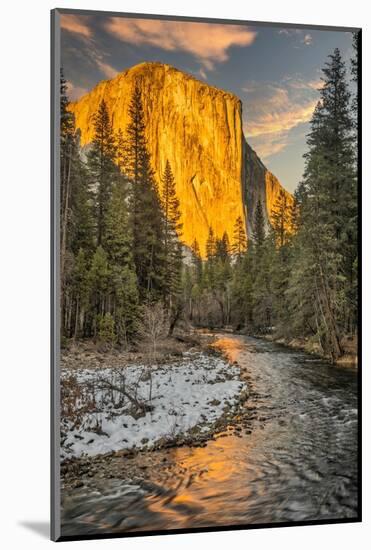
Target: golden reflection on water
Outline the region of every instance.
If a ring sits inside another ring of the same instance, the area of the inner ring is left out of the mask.
[[[259,467],[255,464],[249,463],[252,449],[261,437],[261,433],[254,432],[246,438],[233,435],[228,430],[213,441],[209,441],[206,447],[180,447],[169,450],[168,460],[175,465],[173,472],[176,489],[173,493],[163,498],[151,500],[150,509],[154,512],[159,512],[167,517],[169,524],[181,527],[188,525],[199,525],[206,524],[212,520],[212,524],[235,524],[236,520],[233,514],[233,507],[228,500],[231,494],[235,495],[236,502],[241,500],[247,503],[252,493],[252,483],[259,473]],[[247,349],[242,339],[235,336],[232,338],[225,335],[218,335],[218,339],[211,346],[222,352],[231,363],[243,358],[243,351]],[[241,485],[241,474],[244,478]]]
[[[207,447],[195,448],[178,448],[171,450],[169,460],[177,465],[183,476],[182,482],[176,486],[176,490],[161,498],[156,498],[147,503],[152,513],[161,513],[165,523],[174,527],[196,526],[210,523],[227,525],[236,523],[233,513],[233,507],[228,500],[231,494],[235,494],[236,502],[242,500],[247,503],[251,493],[249,481],[253,481],[257,472],[256,467],[249,465],[247,460],[249,448],[253,445],[253,439],[240,438],[235,436],[221,437],[208,443]],[[241,473],[244,477],[241,484]]]
[[[244,348],[243,342],[235,337],[233,338],[222,336],[210,346],[224,353],[231,362],[237,361],[239,356],[241,352]]]

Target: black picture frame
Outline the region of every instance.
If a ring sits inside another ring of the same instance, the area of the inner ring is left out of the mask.
[[[287,527],[362,522],[362,516],[362,207],[362,33],[362,29],[355,27],[345,27],[321,25],[210,18],[106,11],[56,8],[51,11],[51,151],[51,233],[50,237],[51,277],[51,388],[50,430],[51,450],[51,540],[58,541],[103,539],[191,533],[245,530],[279,527]],[[61,344],[60,337],[59,301],[60,297],[59,286],[60,267],[59,262],[60,243],[59,238],[60,219],[59,144],[59,118],[61,50],[60,39],[60,18],[62,14],[112,16],[129,18],[189,22],[215,23],[230,25],[252,25],[256,27],[284,27],[290,29],[343,31],[357,33],[358,39],[358,210],[358,248],[360,261],[358,267],[358,297],[359,301],[358,318],[358,447],[357,457],[358,467],[358,514],[356,518],[297,521],[288,522],[178,529],[151,530],[123,533],[110,533],[75,536],[62,536],[60,528],[60,450],[60,368],[59,357]]]

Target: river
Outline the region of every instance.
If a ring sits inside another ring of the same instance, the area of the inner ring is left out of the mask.
[[[104,491],[87,493],[82,487],[73,496],[66,495],[62,518],[62,535],[81,535],[150,530],[160,530],[350,518],[357,518],[357,372],[353,369],[334,366],[305,353],[294,351],[270,342],[241,335],[219,334],[216,338],[216,346],[227,354],[231,361],[237,361],[250,388],[247,406],[251,412],[249,426],[239,433],[227,430],[203,447],[180,447],[167,450],[166,459],[162,453],[153,454],[153,478],[138,485],[117,479],[104,480]]]

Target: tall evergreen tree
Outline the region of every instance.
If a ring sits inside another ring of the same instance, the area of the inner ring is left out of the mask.
[[[192,263],[194,267],[195,271],[195,278],[198,285],[200,286],[202,282],[203,266],[201,254],[199,244],[198,242],[195,238],[194,240],[191,247],[192,257]]]
[[[108,259],[111,264],[115,264],[124,267],[132,263],[132,234],[129,219],[128,207],[127,203],[128,195],[127,187],[123,180],[119,180],[113,184],[110,198],[107,206],[106,227],[104,243],[104,247],[107,252]]]
[[[129,122],[126,132],[125,142],[126,146],[126,159],[125,172],[129,179],[131,188],[130,199],[131,224],[133,239],[133,256],[141,297],[148,299],[163,294],[164,284],[164,221],[160,198],[151,164],[151,160],[145,136],[144,115],[140,87],[137,83],[134,88],[129,108]]]
[[[358,139],[358,120],[360,115],[360,111],[358,108],[358,84],[359,74],[358,76],[359,68],[359,56],[360,34],[359,32],[354,32],[352,36],[353,55],[350,60],[351,66],[351,73],[352,79],[354,86],[354,90],[351,107],[353,116],[355,135],[356,143]],[[355,148],[357,154],[357,144]]]
[[[102,246],[98,246],[94,254],[88,276],[91,300],[90,306],[91,322],[91,328],[92,334],[95,338],[97,335],[100,321],[109,310],[110,278],[110,270],[107,255]]]
[[[179,293],[180,289],[182,260],[182,249],[180,240],[181,236],[182,226],[180,219],[181,215],[179,201],[177,197],[175,182],[169,161],[167,159],[162,179],[162,191],[161,195],[164,219],[164,240],[165,276],[165,283],[164,287],[165,293],[165,304],[170,307],[174,296]]]
[[[65,280],[65,266],[67,247],[67,243],[71,209],[71,198],[74,174],[74,166],[78,152],[77,150],[74,115],[68,109],[67,83],[64,77],[63,71],[61,68],[60,81],[60,232],[61,254],[60,262],[61,268],[61,277],[62,295],[64,290]]]
[[[234,268],[231,292],[232,308],[232,320],[238,329],[245,327],[252,331],[254,330],[253,321],[253,314],[254,298],[253,294],[254,282],[253,272],[254,258],[253,250],[250,245],[239,261],[235,263]]]
[[[85,335],[87,328],[87,316],[89,315],[90,297],[89,261],[89,258],[83,248],[80,248],[75,258],[74,264],[71,272],[68,297],[67,317],[65,325],[65,335],[75,338],[81,337]]]
[[[215,255],[216,249],[216,244],[214,232],[211,226],[210,225],[209,230],[208,237],[206,243],[206,254],[208,261],[212,261]]]
[[[117,165],[120,171],[123,175],[125,172],[125,168],[127,164],[127,147],[123,132],[121,128],[119,128],[116,138],[116,143]]]
[[[106,229],[106,221],[107,211],[112,189],[112,185],[118,176],[118,169],[116,163],[116,142],[107,106],[104,100],[102,100],[94,117],[94,136],[91,148],[87,155],[90,177],[91,187],[95,194],[96,204],[97,243],[99,247],[104,242]]]
[[[244,223],[241,216],[237,217],[234,227],[233,236],[232,253],[238,258],[240,258],[242,254],[246,252],[247,246],[247,241],[245,227]]]
[[[61,313],[61,329],[64,336],[78,336],[84,329],[86,305],[86,273],[94,246],[92,201],[87,182],[87,170],[80,156],[79,135],[75,128],[74,116],[68,109],[67,83],[61,71],[60,106],[60,145],[60,176],[61,194],[60,201],[60,247]]]
[[[301,207],[301,221],[297,239],[301,246],[300,253],[301,265],[296,265],[293,271],[289,294],[304,294],[312,297],[312,313],[307,323],[313,327],[324,351],[329,354],[334,360],[342,354],[341,334],[355,324],[355,305],[351,303],[350,290],[356,254],[356,182],[352,141],[352,124],[350,114],[350,96],[347,83],[344,63],[341,58],[339,50],[335,49],[325,66],[321,99],[316,108],[311,121],[311,130],[307,141],[309,150],[305,157],[306,164],[301,193],[304,198]],[[301,279],[296,272],[302,270],[304,264],[307,269],[307,275]]]
[[[94,200],[88,184],[89,178],[87,167],[80,157],[77,151],[74,161],[74,177],[70,200],[70,218],[67,243],[68,247],[75,256],[80,249],[84,250],[88,259],[90,260],[94,251],[95,241],[95,230],[93,206]]]
[[[291,233],[293,220],[292,221],[293,214],[291,206],[287,202],[287,196],[281,189],[278,196],[273,206],[271,214],[271,225],[273,230],[275,234],[277,244],[281,247],[285,244],[288,238]]]
[[[255,210],[253,224],[253,241],[256,248],[259,249],[261,248],[264,242],[266,235],[265,227],[265,223],[262,204],[260,199],[259,199]]]
[[[224,232],[221,239],[216,239],[215,250],[215,257],[224,263],[229,262],[230,247],[228,235],[226,232]]]

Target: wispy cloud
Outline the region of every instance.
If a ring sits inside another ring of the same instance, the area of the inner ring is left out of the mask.
[[[206,72],[203,67],[201,67],[198,72],[198,74],[202,79],[207,80],[207,76]]]
[[[100,55],[95,52],[91,54],[93,58],[100,71],[104,74],[106,78],[110,79],[115,77],[118,73],[118,69],[117,71],[113,66],[108,63],[103,61],[103,56]]]
[[[75,101],[77,100],[88,92],[87,88],[82,87],[74,85],[71,81],[67,81],[67,91],[68,97],[70,101]]]
[[[249,139],[249,143],[253,146],[259,156],[262,160],[266,160],[270,157],[279,153],[285,149],[289,143],[287,134],[281,134],[274,135],[270,134],[264,136],[264,139],[255,138]]]
[[[224,62],[228,60],[228,49],[234,46],[242,47],[251,45],[254,41],[257,33],[242,25],[229,25],[202,23],[169,21],[129,19],[113,17],[108,20],[104,29],[122,41],[137,45],[151,45],[169,51],[184,51],[192,54],[200,61],[205,69],[212,70],[216,62]]]
[[[263,115],[256,120],[251,125],[247,124],[247,133],[249,137],[264,136],[268,134],[280,134],[285,133],[302,123],[309,121],[313,113],[314,108],[317,102],[316,100],[312,100],[303,105],[295,105],[291,108],[289,108],[289,101],[287,104],[288,109],[280,109]]]
[[[301,124],[308,122],[311,118],[313,111],[318,100],[318,89],[322,83],[319,79],[306,80],[298,76],[289,76],[278,82],[249,82],[243,89],[247,97],[245,102],[246,116],[244,124],[245,134],[260,156],[265,159],[284,150],[290,142],[290,132]]]
[[[277,31],[279,35],[282,35],[292,39],[294,39],[294,47],[299,47],[300,43],[307,46],[311,45],[313,41],[313,36],[309,33],[307,33],[302,29],[282,28]]]
[[[86,60],[88,62],[99,69],[103,76],[107,78],[112,78],[117,75],[118,71],[107,61],[107,54],[101,51],[96,44],[92,29],[89,25],[89,20],[88,16],[79,16],[66,14],[62,14],[61,19],[61,28],[68,32],[74,33],[75,35],[79,37],[82,44],[82,50]]]
[[[309,94],[311,90],[316,92],[320,90],[323,86],[323,82],[320,77],[306,80],[297,75],[287,76],[282,79],[282,82],[288,86],[292,90],[298,90],[302,91],[307,94]]]
[[[81,16],[66,14],[62,14],[60,22],[61,28],[68,31],[86,38],[90,38],[92,35],[91,29],[88,24],[88,20],[86,16]]]

